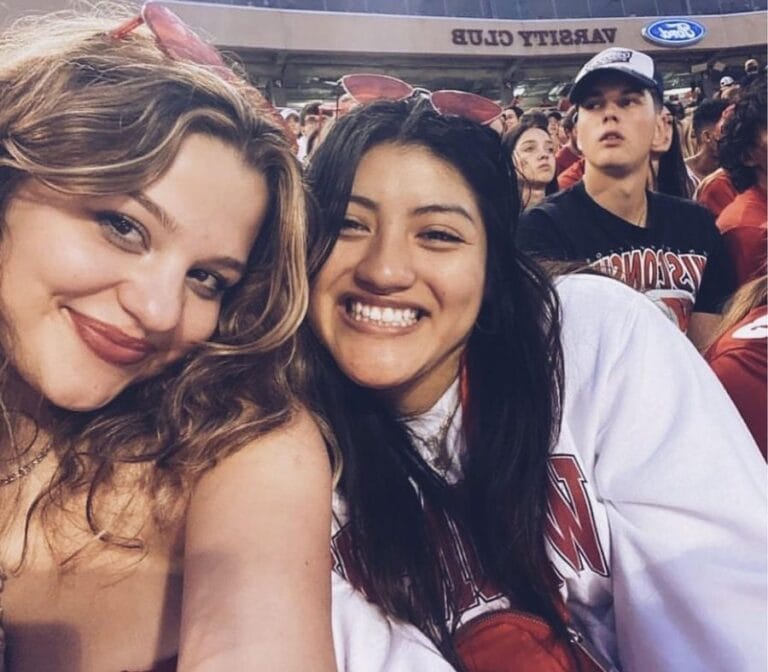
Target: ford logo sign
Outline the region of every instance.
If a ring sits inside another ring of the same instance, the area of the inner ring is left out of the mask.
[[[660,45],[674,47],[691,45],[701,40],[707,32],[703,25],[693,20],[681,18],[669,18],[655,21],[642,29],[642,36],[649,41]]]

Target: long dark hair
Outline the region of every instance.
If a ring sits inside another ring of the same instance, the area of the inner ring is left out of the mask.
[[[514,231],[519,209],[514,169],[497,133],[460,118],[439,116],[424,102],[378,102],[342,117],[314,156],[307,177],[323,215],[310,240],[311,267],[316,273],[332,249],[345,214],[357,166],[368,149],[383,143],[421,146],[456,168],[475,192],[487,235],[486,286],[477,324],[470,336],[464,358],[468,405],[462,406],[467,450],[461,487],[450,487],[428,467],[411,444],[407,430],[380,396],[349,381],[310,331],[306,332],[319,370],[311,404],[329,421],[345,461],[338,489],[347,502],[352,548],[359,576],[350,578],[391,615],[413,622],[431,636],[447,659],[459,665],[446,622],[454,611],[445,590],[438,551],[430,532],[429,516],[435,512],[462,519],[469,531],[485,579],[503,591],[517,606],[545,618],[560,636],[566,631],[557,606],[556,582],[545,551],[545,534],[548,455],[559,430],[562,396],[562,369],[558,301],[547,274],[514,247]]]
[[[678,123],[673,110],[666,102],[664,106],[672,115],[672,138],[670,148],[660,156],[658,164],[658,173],[656,177],[656,191],[666,194],[683,198],[691,198],[691,188],[683,155],[681,137]]]
[[[723,131],[718,144],[721,165],[728,173],[735,188],[741,193],[756,184],[758,180],[757,169],[752,165],[748,165],[751,152],[757,149],[760,132],[766,129],[766,80],[757,80],[747,88],[733,108],[733,113],[728,117],[723,126]]]
[[[526,113],[517,125],[503,135],[502,142],[505,148],[514,162],[514,150],[522,135],[531,128],[536,128],[549,134],[548,125],[547,126],[548,117],[542,113]],[[545,186],[545,195],[550,195],[557,192],[559,188],[556,176],[553,176],[552,180]],[[526,204],[524,203],[520,203],[520,209],[524,211]],[[518,185],[521,192],[522,186]],[[516,181],[520,181],[516,175]]]

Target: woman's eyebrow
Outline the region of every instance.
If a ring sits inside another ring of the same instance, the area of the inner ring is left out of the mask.
[[[213,257],[202,260],[202,264],[208,264],[232,271],[240,275],[244,274],[246,270],[246,264],[236,258],[229,256],[222,256],[218,257]]]
[[[435,203],[417,207],[412,210],[411,214],[417,216],[433,213],[449,213],[458,214],[466,219],[473,224],[477,223],[462,205],[447,203]],[[357,194],[351,194],[349,198],[349,203],[354,203],[374,212],[378,212],[379,208],[377,203],[371,199]]]
[[[174,231],[178,228],[178,224],[171,215],[155,201],[143,192],[139,191],[130,193],[129,196],[138,203],[158,220],[163,227],[170,232]]]
[[[476,222],[465,208],[457,204],[448,204],[436,203],[417,207],[412,210],[412,214],[419,215],[434,213],[450,213],[457,214],[467,219],[470,223],[475,224]]]
[[[349,197],[349,202],[354,203],[374,212],[378,210],[378,206],[376,202],[364,196],[359,195],[352,193]]]
[[[162,206],[142,192],[129,193],[130,197],[138,203],[154,216],[167,231],[172,232],[178,228],[178,224]],[[204,262],[228,269],[241,275],[245,273],[246,265],[241,260],[228,256],[214,257],[204,260]]]

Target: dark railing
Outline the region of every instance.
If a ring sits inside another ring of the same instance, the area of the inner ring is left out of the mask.
[[[590,18],[633,16],[681,16],[733,13],[766,10],[767,0],[203,0],[208,3],[281,9],[394,14],[417,16],[437,16],[508,19]]]

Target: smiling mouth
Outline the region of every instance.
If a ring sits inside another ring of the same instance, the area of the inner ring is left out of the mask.
[[[348,317],[354,321],[384,327],[405,328],[414,326],[424,314],[421,310],[409,307],[401,308],[364,303],[353,299],[346,299],[345,304],[345,310]]]
[[[82,314],[70,309],[69,312],[76,331],[87,347],[98,357],[109,364],[121,366],[135,365],[143,361],[155,352],[156,348],[148,341],[130,336],[118,328]]]

